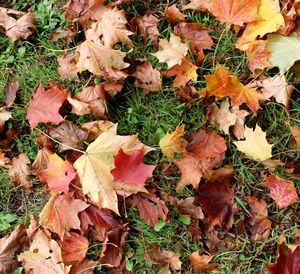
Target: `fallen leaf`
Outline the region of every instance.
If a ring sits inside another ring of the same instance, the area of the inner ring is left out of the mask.
[[[174,271],[178,271],[181,270],[181,266],[182,262],[180,260],[180,254],[177,254],[172,251],[161,249],[159,245],[155,244],[151,244],[151,245],[146,246],[145,255],[145,260],[149,261],[153,264],[167,265],[171,266]]]
[[[78,217],[78,213],[82,211],[88,207],[86,203],[81,200],[73,198],[67,195],[52,195],[50,199],[44,207],[39,216],[40,220],[40,223],[43,227],[48,229],[53,232],[58,234],[62,240],[65,232],[71,229],[76,229],[80,230],[80,221]]]
[[[259,100],[267,100],[263,95],[256,91],[256,89],[245,86],[240,82],[236,76],[230,74],[229,71],[218,64],[215,73],[211,75],[204,76],[206,81],[207,87],[202,92],[202,94],[206,94],[206,96],[215,96],[217,100],[223,98],[227,96],[231,98],[231,104],[234,106],[239,106],[244,103],[255,113],[259,109],[260,105],[259,104]]]
[[[176,4],[172,4],[174,5],[169,6],[165,9],[164,14],[169,22],[173,23],[184,22],[185,20],[186,15],[180,12],[178,8],[177,9]]]
[[[72,165],[66,160],[62,160],[57,154],[53,153],[47,155],[47,168],[45,169],[39,170],[36,174],[40,179],[43,182],[47,183],[47,185],[52,192],[56,192],[58,193],[63,192],[67,194],[69,190],[69,185],[74,178],[76,177],[76,173]]]
[[[48,131],[50,136],[61,143],[60,145],[59,143],[59,152],[63,152],[70,149],[82,149],[82,143],[87,139],[88,135],[88,133],[84,131],[77,126],[73,123],[69,121],[65,121],[58,126],[56,127],[50,127]]]
[[[258,0],[211,0],[210,5],[208,5],[208,9],[219,21],[224,22],[230,25],[232,24],[241,26],[245,23],[253,22],[257,19],[258,7],[260,5],[260,1]]]
[[[81,124],[81,126],[80,126],[84,131],[88,133],[88,137],[87,139],[88,141],[92,141],[94,140],[100,135],[114,125],[113,124],[113,123],[109,121],[105,120],[100,120],[96,121],[93,121]]]
[[[250,239],[254,241],[261,241],[263,242],[267,240],[271,229],[271,222],[268,218],[268,211],[266,202],[264,200],[260,200],[255,197],[250,196],[252,197],[246,197],[245,199],[249,205],[250,209],[250,212],[252,216],[247,219],[247,224],[248,222],[251,226],[251,237]]]
[[[139,141],[136,135],[126,136],[121,136],[117,135],[117,125],[115,125],[104,132],[92,143],[88,147],[85,154],[80,157],[74,164],[80,178],[84,195],[85,194],[89,194],[93,201],[98,204],[99,208],[108,208],[117,213],[119,213],[118,209],[117,196],[115,190],[115,184],[110,171],[114,166],[114,157],[118,152],[121,147],[125,153],[127,153],[144,148],[145,154],[151,150],[151,148],[144,145]]]
[[[160,218],[164,221],[166,221],[167,217],[168,209],[163,201],[154,195],[155,194],[144,193],[141,192],[134,195],[131,207],[135,207],[139,209],[140,218],[141,218],[146,221],[146,223],[153,227],[155,227],[155,226]]]
[[[180,37],[177,36],[173,34],[171,34],[170,38],[170,42],[165,39],[160,39],[159,44],[159,51],[153,54],[161,63],[166,63],[169,69],[170,68],[174,66],[174,65],[181,64],[182,60],[186,55],[188,51],[186,44],[182,43]]]
[[[178,168],[181,174],[181,179],[177,185],[176,190],[179,191],[185,186],[191,184],[195,188],[197,188],[199,184],[201,178],[206,176],[214,167],[218,165],[223,161],[225,154],[226,149],[227,149],[225,140],[215,132],[204,129],[200,129],[198,132],[193,133],[188,136],[189,145],[186,147],[187,153],[183,158],[175,160],[174,163]]]
[[[267,264],[267,267],[269,274],[295,274],[300,273],[300,246],[296,248],[293,252],[284,244],[279,245],[279,257],[277,258],[277,262],[273,264]]]
[[[28,190],[28,189],[32,188],[32,180],[30,176],[30,169],[29,167],[30,161],[26,153],[23,153],[18,155],[19,156],[13,158],[11,167],[9,169],[9,175],[12,179],[14,181],[21,186],[22,186]]]
[[[210,180],[203,185],[199,186],[197,194],[195,201],[200,204],[206,218],[204,219],[206,223],[208,223],[211,229],[217,226],[221,226],[226,225],[227,230],[233,225],[234,217],[234,211],[235,203],[233,199],[236,192],[235,188],[231,186],[228,178],[223,178],[225,179]]]
[[[296,126],[292,126],[294,127],[290,127],[291,132],[294,139],[295,139],[298,150],[300,147],[300,128]]]
[[[200,256],[199,251],[195,251],[189,256],[188,257],[188,258],[190,262],[193,266],[194,270],[195,273],[200,274],[205,270],[213,271],[218,269],[216,263],[210,263],[214,256],[205,255],[201,255]]]
[[[16,94],[19,88],[19,84],[17,80],[13,80],[7,88],[6,87],[5,94],[5,102],[6,106],[12,106],[13,103],[16,97]]]
[[[261,4],[258,8],[258,19],[255,21],[247,24],[246,28],[242,36],[237,41],[236,47],[241,50],[248,50],[249,44],[255,40],[257,36],[263,37],[265,34],[269,33],[274,32],[284,25],[284,19],[280,11],[279,0],[261,0]]]
[[[85,259],[89,244],[88,239],[76,233],[72,232],[70,232],[70,234],[64,237],[63,241],[61,243],[61,248],[62,252],[63,262],[69,264],[73,264],[77,262],[79,262]]]
[[[84,260],[72,266],[70,270],[69,274],[93,274],[94,272],[94,268],[97,266],[97,262],[93,261],[90,261],[86,259],[84,259]]]
[[[86,40],[78,46],[76,50],[79,54],[79,58],[74,68],[74,72],[81,72],[87,70],[95,75],[102,75],[103,71],[108,70],[112,68],[120,70],[126,68],[130,64],[123,62],[123,58],[127,55],[119,50],[115,50],[105,46],[99,45],[91,41]]]
[[[26,118],[28,119],[31,129],[32,128],[36,127],[39,123],[44,122],[44,123],[51,122],[55,124],[59,124],[61,122],[65,119],[59,114],[59,110],[62,105],[67,98],[68,94],[67,88],[64,87],[59,84],[50,81],[50,87],[46,90],[41,84],[37,87],[28,107],[27,112]]]
[[[285,36],[278,34],[268,34],[268,38],[266,42],[266,48],[271,51],[271,55],[268,59],[271,65],[271,66],[279,68],[281,74],[289,70],[290,66],[291,68],[295,62],[300,59],[300,39],[296,35],[292,34],[289,36]]]
[[[270,192],[270,195],[272,198],[276,203],[279,209],[281,209],[289,206],[300,201],[295,187],[293,182],[289,180],[283,179],[275,175],[269,175],[266,179],[266,181],[261,184],[263,186],[269,188]]]
[[[72,70],[74,69],[73,68],[76,63],[76,61],[77,55],[73,53],[68,53],[64,52],[56,58],[59,65],[58,69],[57,67],[57,72],[60,77],[61,80],[63,81],[68,80],[73,81],[71,80],[78,81],[79,81],[79,78],[76,72]]]
[[[57,242],[49,237],[43,230],[39,230],[36,234],[32,243],[29,250],[22,253],[18,256],[18,261],[22,262],[22,264],[26,272],[31,273],[43,273],[68,274],[71,266],[65,266],[62,262],[62,257],[61,250]]]
[[[0,133],[2,133],[4,128],[5,122],[12,118],[12,117],[11,113],[3,108],[0,108]]]
[[[59,40],[59,39],[63,39],[66,40],[67,44],[71,43],[72,42],[74,38],[77,34],[73,29],[73,26],[72,26],[67,29],[59,30],[52,32],[51,33],[49,39],[51,41],[55,42]],[[70,55],[72,55],[71,53]]]
[[[197,71],[198,67],[193,64],[189,56],[187,55],[183,60],[180,65],[176,65],[170,68],[166,71],[164,73],[165,76],[170,77],[176,76],[172,86],[175,88],[182,86],[185,86],[190,80],[195,82],[196,81],[197,81],[198,76]]]
[[[41,170],[46,169],[48,165],[49,157],[52,153],[47,147],[40,149],[38,152],[34,162],[33,162],[32,166],[35,171],[38,172]]]
[[[173,133],[168,133],[160,140],[159,145],[164,155],[172,159],[174,159],[174,154],[177,153],[185,153],[186,151],[186,147],[188,143],[183,137],[184,133],[184,129],[185,125],[178,125]]]
[[[96,22],[92,24],[86,32],[86,37],[87,41],[93,42],[99,45],[104,46],[108,48],[113,48],[117,42],[122,42],[126,44],[132,45],[131,40],[127,37],[133,33],[131,31],[127,30],[126,25],[128,23],[125,14],[124,10],[119,10],[116,8],[106,10]]]
[[[211,0],[191,0],[191,2],[189,4],[183,5],[182,9],[184,10],[189,9],[197,10],[202,11],[207,11],[207,9],[210,4]]]
[[[144,188],[146,180],[151,177],[154,169],[155,169],[156,165],[144,165],[144,149],[142,148],[138,150],[133,151],[129,154],[124,153],[123,149],[121,147],[116,155],[115,154],[114,161],[115,167],[110,171],[114,178],[114,180],[117,184],[116,189],[120,190],[124,190],[131,193],[136,193],[139,191],[146,191],[146,189]]]
[[[249,44],[249,47],[247,51],[246,51],[248,59],[248,66],[251,72],[255,73],[256,69],[262,70],[266,68],[271,66],[271,65],[267,59],[271,56],[272,52],[271,50],[266,48],[266,41],[264,40],[257,40],[259,41],[254,41]]]
[[[266,136],[266,134],[257,124],[255,130],[250,129],[252,128],[245,127],[245,133],[244,131],[245,139],[246,140],[241,141],[237,141],[233,142],[237,147],[238,150],[244,153],[249,157],[256,161],[262,162],[272,157],[272,146],[274,145],[270,145],[267,141]]]
[[[18,265],[17,261],[15,257],[15,254],[22,251],[26,248],[28,244],[28,240],[26,234],[26,230],[24,226],[25,225],[19,225],[14,228],[14,229],[10,234],[0,239],[0,272],[3,273],[14,273]]]
[[[148,61],[146,61],[137,67],[136,72],[131,76],[135,76],[135,80],[134,85],[143,89],[143,93],[146,95],[150,93],[151,92],[157,92],[161,91],[162,87],[162,82],[160,73],[158,69],[154,68],[153,68],[152,64]]]

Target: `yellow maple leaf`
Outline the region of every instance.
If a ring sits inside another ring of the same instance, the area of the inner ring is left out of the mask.
[[[256,161],[264,161],[272,157],[272,145],[269,144],[266,139],[266,133],[262,131],[262,129],[258,126],[257,125],[254,131],[250,128],[246,127],[245,130],[244,134],[245,136],[245,140],[241,141],[237,141],[233,143],[237,146],[238,150],[244,153],[249,157]]]
[[[247,50],[251,42],[255,40],[257,36],[261,37],[268,33],[274,32],[284,25],[284,19],[280,11],[279,0],[262,0],[261,4],[258,9],[258,19],[255,21],[247,24],[247,26],[241,38],[239,38],[237,42],[236,47],[241,50]]]
[[[114,157],[118,152],[121,147],[126,154],[129,154],[136,150],[144,148],[145,154],[153,149],[143,144],[138,140],[137,135],[123,136],[117,135],[117,125],[115,125],[104,132],[92,143],[88,147],[85,154],[78,158],[74,164],[79,176],[84,194],[88,194],[93,201],[101,208],[108,208],[117,213],[118,215],[118,203],[116,191],[116,184],[110,171],[114,168]]]
[[[184,135],[184,129],[185,125],[178,125],[174,132],[170,133],[168,133],[160,140],[159,144],[164,155],[172,159],[174,159],[174,153],[182,153],[186,152],[186,147],[188,143],[182,136]]]

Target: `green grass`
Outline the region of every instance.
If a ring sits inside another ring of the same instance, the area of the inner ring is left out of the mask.
[[[26,110],[35,88],[41,83],[47,87],[50,79],[61,83],[56,71],[57,65],[56,58],[66,46],[63,40],[53,44],[48,38],[50,33],[55,30],[64,28],[67,24],[56,0],[30,1],[14,0],[5,2],[13,8],[34,11],[38,14],[37,32],[26,41],[18,41],[13,44],[0,34],[0,100],[4,101],[4,90],[13,78],[19,81],[20,88],[16,102],[11,110],[13,118],[7,123],[6,128],[17,128],[21,132],[12,142],[10,148],[1,148],[13,156],[26,152],[31,160],[35,159],[38,147],[35,141],[37,130],[30,131],[26,119]],[[152,181],[159,184],[158,190],[180,198],[194,196],[195,192],[191,187],[185,188],[183,192],[178,194],[175,190],[180,175],[174,166],[170,174],[163,174],[161,164],[171,161],[161,154],[158,144],[160,139],[165,133],[173,131],[179,123],[186,124],[186,132],[195,131],[204,126],[207,106],[196,99],[193,105],[179,102],[179,97],[171,87],[172,81],[164,78],[164,89],[160,92],[144,96],[141,90],[135,87],[129,78],[125,83],[123,91],[110,101],[111,121],[119,123],[118,134],[138,134],[139,139],[144,143],[158,149],[147,156],[146,162],[158,165]],[[236,200],[241,208],[236,214],[236,225],[243,220],[245,213],[242,208],[249,208],[244,200],[245,196],[256,195],[267,200],[269,217],[273,222],[274,226],[269,239],[265,242],[252,243],[246,233],[240,233],[235,229],[228,231],[232,241],[240,243],[236,249],[219,251],[213,261],[219,263],[219,273],[225,274],[233,272],[240,265],[242,274],[264,273],[266,263],[274,262],[276,257],[277,239],[284,232],[288,241],[291,241],[300,223],[296,216],[300,209],[298,204],[279,210],[264,188],[260,186],[268,172],[264,166],[245,157],[233,144],[234,139],[219,132],[227,140],[228,148],[224,164],[233,165],[235,170]],[[128,208],[128,218],[130,230],[125,252],[132,252],[133,256],[127,259],[129,265],[133,267],[134,273],[158,273],[159,266],[152,266],[144,260],[145,249],[148,244],[157,243],[163,248],[180,253],[185,273],[193,273],[187,258],[193,251],[199,250],[203,252],[207,249],[202,241],[197,241],[188,234],[188,226],[182,223],[176,208],[170,207],[169,220],[160,231],[156,231],[139,218],[137,210]],[[283,161],[299,163],[299,150],[295,150],[295,144],[286,121],[299,126],[300,108],[299,90],[295,89],[289,113],[280,105],[271,101],[264,103],[256,116],[247,117],[247,126],[257,124],[267,131],[267,140],[274,145],[273,152],[274,158]],[[204,75],[212,73],[217,63],[224,65],[243,82],[247,82],[249,73],[245,54],[233,48],[237,38],[232,32],[213,20],[212,16],[187,12],[189,22],[195,22],[208,27],[215,44],[212,49],[206,51],[204,60],[199,70],[200,76],[195,85],[199,90],[205,87]],[[43,189],[43,185],[35,179],[33,191],[29,194],[12,183],[6,169],[0,169],[0,228],[5,227],[0,233],[4,234],[11,230],[17,223],[28,222],[30,214],[37,217],[49,196]],[[156,51],[150,43],[144,46],[140,35],[134,35],[132,39],[135,46],[132,50],[120,44],[121,49],[128,52],[129,57],[149,59],[155,67],[164,67],[150,54]],[[142,15],[145,9],[154,9],[159,15],[164,12],[164,1],[145,2],[147,1],[137,1],[136,5],[126,8],[128,18]],[[80,83],[64,82],[72,94],[78,93],[95,78],[81,74]],[[168,38],[172,27],[164,18],[160,24],[160,38]],[[293,177],[278,166],[274,172],[285,178],[293,180],[296,186],[300,191],[300,180]],[[78,124],[92,119],[88,116],[81,117],[68,114],[68,119]],[[89,251],[89,257],[96,259],[102,247],[92,242],[93,247]],[[106,273],[100,267],[97,273]],[[76,43],[67,46],[72,49]],[[208,125],[210,129],[217,130]]]

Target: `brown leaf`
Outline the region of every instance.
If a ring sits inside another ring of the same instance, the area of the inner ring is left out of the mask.
[[[5,122],[12,118],[12,117],[11,113],[3,108],[0,108],[0,133],[2,133],[4,129]]]
[[[109,121],[105,120],[100,120],[98,121],[93,121],[81,124],[81,128],[86,132],[88,133],[88,136],[87,141],[91,141],[95,140],[98,136],[113,126],[113,123]]]
[[[17,268],[18,264],[15,255],[23,250],[28,244],[28,240],[26,235],[26,231],[24,225],[17,225],[11,234],[4,237],[0,239],[0,272],[3,273],[14,273],[14,270]]]
[[[138,66],[136,72],[132,75],[134,76],[136,80],[135,79],[134,85],[143,89],[144,96],[150,93],[151,92],[156,92],[161,91],[162,87],[162,82],[159,70],[155,68],[154,69],[152,65],[149,61],[145,61],[140,65]]]
[[[168,208],[166,207],[165,203],[153,194],[149,194],[140,192],[134,195],[133,196],[133,201],[131,207],[135,207],[139,209],[140,218],[141,218],[147,222],[150,226],[155,227],[160,217],[163,221],[166,221],[168,212]]]
[[[290,128],[292,135],[294,138],[295,139],[298,150],[300,147],[300,128],[296,126],[292,126],[294,127],[290,127]]]
[[[69,274],[92,274],[94,273],[93,269],[97,266],[97,262],[93,261],[90,261],[86,259],[84,259],[84,260],[72,266],[71,270],[70,270]]]
[[[12,161],[12,165],[9,170],[9,175],[12,179],[13,181],[27,189],[33,188],[32,187],[32,180],[30,176],[30,171],[29,167],[30,161],[26,153],[23,153],[18,155],[18,157],[14,157]]]
[[[186,15],[180,12],[178,8],[177,9],[176,4],[172,4],[174,5],[169,6],[168,5],[164,12],[164,13],[168,21],[172,23],[176,23],[185,21],[185,19]]]
[[[50,35],[49,40],[54,42],[58,41],[58,40],[63,38],[68,43],[72,42],[77,33],[74,31],[70,29],[64,29],[62,30],[58,30],[53,32],[52,31]],[[71,53],[70,55],[72,55]]]
[[[16,97],[16,94],[19,88],[19,84],[17,80],[13,80],[10,85],[6,88],[5,95],[5,102],[6,106],[12,106],[13,103]]]
[[[39,150],[34,162],[33,162],[32,166],[35,171],[38,172],[47,168],[49,160],[49,156],[53,153],[46,147]]]
[[[87,139],[88,135],[88,134],[73,123],[69,121],[65,121],[58,126],[56,127],[50,127],[49,130],[49,135],[53,138],[60,142],[59,147],[59,152],[63,152],[70,149],[74,148],[75,149],[81,149],[83,148],[82,143]]]
[[[191,0],[191,2],[183,6],[183,10],[190,9],[197,10],[203,12],[207,12],[207,7],[209,6],[210,2],[210,0]]]
[[[217,265],[216,263],[212,263],[212,265],[210,262],[213,258],[215,256],[204,255],[200,255],[198,251],[194,251],[188,258],[189,260],[193,266],[194,270],[195,273],[199,274],[203,272],[205,270],[213,271],[219,269],[215,266]]]
[[[168,250],[162,250],[160,246],[155,244],[151,244],[151,245],[146,246],[145,255],[145,260],[149,261],[153,264],[168,265],[170,265],[174,271],[177,271],[181,270],[181,266],[180,255]]]
[[[60,78],[62,81],[69,80],[79,81],[79,78],[76,72],[72,70],[74,69],[73,68],[76,63],[76,61],[77,55],[73,53],[68,53],[64,52],[56,58],[59,65],[58,69],[57,67],[57,72],[60,77]]]

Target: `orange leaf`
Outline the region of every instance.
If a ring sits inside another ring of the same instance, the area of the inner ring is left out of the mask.
[[[178,8],[177,9],[176,4],[174,4],[172,5],[167,7],[165,11],[165,15],[168,21],[172,23],[184,22],[186,15],[180,12]]]
[[[201,273],[205,270],[211,270],[209,271],[215,270],[217,269],[215,263],[212,264],[208,262],[210,262],[214,256],[204,255],[200,255],[198,251],[195,251],[188,257],[189,261],[190,261],[194,268],[194,272],[197,273]]]
[[[247,49],[248,64],[249,69],[254,73],[256,69],[263,69],[271,66],[271,65],[268,61],[268,59],[271,55],[271,50],[265,48],[266,44],[267,43],[263,40],[258,40],[260,41],[255,41],[251,43],[250,44],[248,50]]]
[[[259,100],[266,100],[265,96],[256,91],[256,89],[245,86],[240,82],[236,76],[230,74],[229,71],[218,64],[215,73],[211,75],[205,76],[207,87],[201,92],[209,96],[215,96],[217,100],[223,98],[227,96],[231,98],[231,102],[233,106],[238,106],[244,103],[255,113],[259,108]]]

